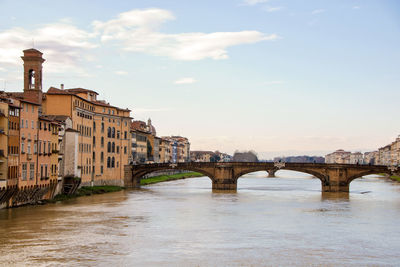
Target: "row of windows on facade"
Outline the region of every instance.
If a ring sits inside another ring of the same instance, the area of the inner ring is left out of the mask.
[[[14,108],[10,108],[9,110],[9,114],[10,116],[19,117],[19,113],[20,115],[19,110],[20,109]]]
[[[75,102],[75,106],[79,106],[80,108],[85,109],[92,111],[96,111],[95,110],[94,106],[88,104],[83,101],[80,101],[76,99]],[[107,109],[108,110],[108,114],[113,115],[115,114],[115,110],[113,109]],[[105,109],[103,106],[102,112],[105,113],[106,113],[106,107]],[[118,116],[119,112],[117,109],[117,114]]]
[[[9,166],[8,169],[8,179],[14,179],[18,178],[18,170],[19,172],[18,166]]]
[[[19,130],[19,123],[15,122],[9,121],[9,130]]]
[[[83,125],[77,124],[77,129],[79,132],[81,136],[85,136],[89,137],[92,136],[92,131],[90,127],[87,127]]]
[[[81,112],[77,112],[77,114],[78,116],[83,118],[90,119],[91,121],[92,117],[93,116],[85,114]]]
[[[80,101],[76,99],[75,102],[75,106],[78,106],[84,109],[91,110],[89,111],[93,111],[95,110],[93,106],[91,105],[89,105],[82,101]]]
[[[37,126],[36,129],[47,131],[51,131],[54,133],[52,134],[57,134],[58,128],[58,126],[52,125],[49,123],[41,122],[37,122]],[[22,118],[20,125],[20,128],[29,128],[29,125],[28,120],[25,120],[25,124],[23,119]],[[35,129],[35,123],[32,119],[31,122],[31,129]]]
[[[21,103],[21,107],[22,111],[29,112],[29,105],[26,103]],[[33,105],[31,105],[31,112],[34,113],[35,113],[35,106]]]
[[[86,144],[80,143],[79,146],[79,152],[86,153],[91,153],[92,149],[90,144]]]
[[[51,143],[51,141],[39,141],[39,145],[35,142],[33,148],[34,146],[34,154],[38,154],[36,153],[42,154],[42,146],[43,148],[43,154],[49,154],[58,152],[57,145],[56,143]],[[29,155],[31,152],[31,142],[27,142],[27,151],[26,151]],[[21,143],[21,153],[25,153],[25,143],[23,140]],[[47,150],[46,152],[46,148],[47,146]],[[39,151],[37,149],[39,148]],[[43,147],[42,145],[43,142]]]
[[[107,160],[107,168],[119,168],[119,162],[115,162],[115,157],[108,157]],[[81,166],[82,174],[90,174],[95,172],[95,166],[92,166],[93,170],[91,168],[89,162],[89,165],[83,166]],[[104,170],[102,164],[100,167],[100,173],[103,174]]]
[[[40,167],[40,178],[43,179],[48,179],[49,177],[49,175],[57,175],[58,169],[58,168],[56,164],[51,164],[50,167],[50,173],[48,173],[48,164],[41,164]],[[28,171],[28,165],[27,163],[23,163],[22,166],[22,180],[27,180],[28,176],[27,177]],[[30,163],[29,166],[29,180],[33,180],[34,178],[35,168],[34,163]]]

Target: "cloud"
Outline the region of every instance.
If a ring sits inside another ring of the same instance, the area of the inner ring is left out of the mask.
[[[352,9],[360,9],[362,7],[358,6],[353,6]]]
[[[267,10],[265,11],[272,13],[270,12],[275,12],[283,9],[283,7],[281,6],[277,6],[275,7],[265,7],[264,10]]]
[[[135,9],[130,11],[119,14],[117,18],[104,22],[94,20],[93,25],[96,33],[100,34],[102,42],[115,42],[122,45],[122,49],[126,51],[141,52],[157,56],[163,56],[178,60],[200,60],[210,58],[215,60],[228,58],[227,48],[231,46],[254,43],[267,40],[275,40],[279,38],[276,34],[267,35],[263,33],[256,31],[224,32],[203,33],[199,32],[170,34],[163,33],[157,30],[162,24],[175,18],[169,11],[160,9],[149,9],[139,10]]]
[[[312,15],[313,13],[313,15],[322,13],[326,11],[325,9],[317,9],[315,11],[314,9],[311,13]]]
[[[122,75],[120,76],[124,75],[128,75],[128,72],[121,70],[113,72],[118,75]]]
[[[13,28],[0,32],[0,63],[6,64],[17,65],[21,65],[21,51],[33,46],[33,40],[35,48],[43,52],[47,61],[44,65],[46,72],[51,73],[74,72],[83,74],[84,70],[79,66],[82,61],[82,54],[85,54],[85,51],[96,47],[97,45],[90,41],[93,35],[72,25],[64,23],[56,23],[52,24],[48,24],[32,30],[28,30],[18,27]]]
[[[256,5],[261,3],[265,3],[269,1],[267,0],[244,0],[244,4],[247,5]]]
[[[182,78],[175,81],[174,83],[177,84],[192,84],[197,82],[197,80],[194,80],[196,79],[189,77],[185,77],[187,78]]]

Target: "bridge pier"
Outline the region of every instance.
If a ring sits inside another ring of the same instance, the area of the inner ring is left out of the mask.
[[[271,169],[267,171],[268,173],[268,177],[272,178],[276,177],[275,174],[277,170],[275,169]]]
[[[212,189],[214,190],[221,191],[230,190],[228,191],[233,191],[237,190],[237,181],[233,180],[235,179],[221,179],[213,180],[212,183]]]
[[[344,192],[349,193],[349,184],[344,182],[340,183],[331,183],[328,185],[322,185],[322,191],[325,192]]]
[[[125,165],[124,168],[124,187],[129,188],[140,188],[140,183],[141,177],[137,175],[133,175],[132,165]]]

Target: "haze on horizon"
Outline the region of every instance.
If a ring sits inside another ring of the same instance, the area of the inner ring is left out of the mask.
[[[45,54],[43,90],[64,83],[66,88],[81,87],[97,91],[101,97],[116,106],[131,108],[134,119],[145,120],[150,117],[159,135],[181,135],[190,138],[191,150],[218,150],[230,153],[236,150],[255,150],[263,158],[292,155],[320,155],[338,149],[369,151],[388,144],[399,134],[400,58],[400,3],[396,1],[358,0],[316,1],[259,0],[203,1],[95,1],[69,1],[67,6],[57,1],[20,1],[2,0],[0,6],[0,90],[22,91],[22,51],[33,46]]]

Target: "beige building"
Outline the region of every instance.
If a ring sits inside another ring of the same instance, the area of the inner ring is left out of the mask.
[[[216,160],[212,160],[216,155],[214,152],[210,151],[190,151],[190,160],[193,162],[209,162],[214,161]]]
[[[346,164],[350,163],[350,158],[351,152],[344,151],[343,149],[339,149],[332,153],[326,155],[325,158],[325,163],[333,163],[342,164]]]

